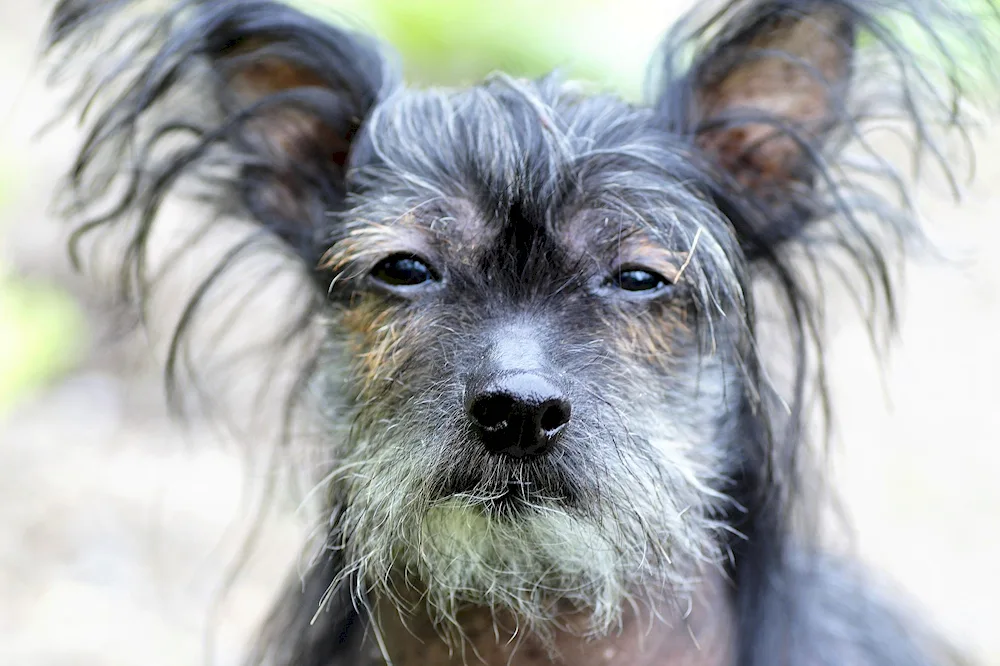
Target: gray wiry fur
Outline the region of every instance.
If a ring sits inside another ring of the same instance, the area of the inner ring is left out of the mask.
[[[343,549],[348,566],[341,575],[359,584],[358,595],[394,596],[394,568],[427,586],[426,603],[444,628],[460,606],[470,603],[510,609],[533,631],[543,631],[556,621],[553,598],[593,610],[594,633],[607,633],[633,595],[665,592],[682,608],[699,567],[724,562],[721,515],[734,504],[724,491],[733,454],[727,441],[731,429],[725,419],[739,399],[739,369],[723,363],[719,355],[677,363],[666,380],[618,358],[601,338],[617,336],[613,330],[576,342],[583,353],[573,354],[564,341],[542,353],[567,359],[562,372],[593,380],[580,383],[573,398],[578,413],[562,455],[556,455],[547,474],[573,481],[579,493],[571,510],[541,495],[530,502],[538,508],[517,521],[494,521],[478,512],[482,499],[503,494],[512,477],[531,474],[488,455],[454,458],[468,434],[463,415],[454,411],[464,388],[453,368],[466,367],[477,349],[462,349],[455,332],[479,331],[494,318],[517,313],[516,295],[510,304],[495,303],[496,312],[461,316],[450,309],[419,325],[435,329],[436,344],[450,353],[426,361],[442,368],[440,373],[399,371],[400,381],[354,415],[336,414],[329,422],[358,424],[325,480],[342,502]],[[377,200],[359,195],[337,228],[350,237],[432,207],[434,225],[454,224],[487,190],[514,183],[538,189],[537,200],[563,200],[545,219],[553,228],[572,221],[574,211],[585,211],[601,224],[614,224],[615,238],[637,226],[680,252],[697,244],[699,251],[685,269],[706,318],[704,345],[731,346],[732,323],[716,322],[718,316],[743,312],[742,288],[730,263],[729,239],[710,230],[720,224],[716,210],[681,181],[672,152],[644,137],[648,112],[573,95],[554,78],[534,85],[500,77],[466,94],[401,92],[388,97],[369,118],[368,133],[377,166],[357,170],[358,190],[381,192]],[[440,479],[460,464],[483,470],[467,491],[441,500]],[[506,330],[498,335],[529,345],[538,319],[525,313],[523,330]],[[321,364],[339,369],[350,363],[349,352]],[[585,482],[595,468],[601,472],[598,488]],[[553,119],[545,129],[533,125],[534,116]],[[347,270],[362,275],[372,268],[367,263]],[[509,130],[524,125],[524,136]],[[574,355],[586,365],[574,368]]]
[[[910,129],[917,154],[944,160],[931,128],[958,125],[964,81],[957,76],[949,30],[957,28],[989,66],[993,54],[983,24],[936,1],[746,0],[725,5],[717,15],[688,17],[671,33],[656,71],[657,94],[648,106],[584,92],[553,76],[529,82],[498,75],[469,90],[412,91],[402,86],[381,49],[367,39],[271,1],[185,0],[163,13],[144,17],[84,84],[91,127],[71,180],[85,231],[125,218],[134,224],[122,276],[143,303],[149,298],[147,256],[161,201],[181,181],[197,185],[220,216],[242,216],[300,260],[311,277],[311,309],[292,323],[291,335],[320,328],[323,340],[292,396],[323,424],[321,436],[297,458],[319,507],[315,564],[279,601],[248,662],[257,666],[356,664],[368,633],[381,640],[371,602],[428,615],[444,641],[461,644],[460,610],[474,606],[512,615],[521,634],[548,639],[562,629],[567,610],[586,614],[585,638],[609,635],[631,605],[655,608],[667,623],[679,623],[707,579],[725,580],[735,662],[745,666],[952,663],[930,640],[916,640],[849,567],[815,554],[815,535],[795,520],[815,521],[819,499],[804,437],[810,377],[824,400],[821,335],[823,308],[812,287],[824,254],[835,255],[874,330],[881,315],[895,316],[887,243],[902,243],[916,227],[905,186],[865,133],[884,118]],[[549,455],[513,459],[486,449],[466,407],[468,388],[494,358],[513,359],[561,386],[573,414]],[[131,2],[62,0],[53,21],[53,45],[74,56],[99,26],[133,14],[113,12]],[[787,325],[788,390],[771,383],[764,366],[753,288],[772,285]],[[187,328],[202,317],[207,296],[255,244],[256,234],[213,267],[179,320],[167,366],[170,379]],[[916,61],[884,17],[901,16],[927,40],[936,62]],[[378,278],[387,260],[418,257],[428,279],[401,286]],[[649,294],[623,287],[622,275],[637,267],[660,278]],[[129,168],[108,176],[101,166],[125,156]],[[866,78],[879,84],[874,95],[856,82]],[[873,58],[854,54],[865,37]]]

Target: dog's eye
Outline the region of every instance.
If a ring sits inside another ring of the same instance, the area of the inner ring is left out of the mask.
[[[660,291],[671,284],[663,276],[657,273],[640,268],[625,267],[612,276],[611,282],[616,288],[631,292],[649,292]]]
[[[375,266],[371,272],[372,278],[386,285],[393,286],[417,286],[435,280],[436,276],[430,267],[422,260],[412,255],[406,254],[397,254],[384,259]]]

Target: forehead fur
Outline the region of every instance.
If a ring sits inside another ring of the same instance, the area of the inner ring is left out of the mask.
[[[672,277],[682,265],[699,287],[741,303],[741,255],[728,223],[711,198],[710,178],[700,165],[692,144],[659,126],[650,110],[605,95],[587,96],[553,76],[534,83],[497,75],[483,85],[467,90],[397,91],[376,108],[359,137],[349,178],[349,205],[330,243],[341,262],[360,257],[373,260],[396,251],[444,250],[457,261],[467,261],[476,250],[501,247],[514,268],[523,270],[530,257],[564,257],[573,261],[596,258],[606,270],[632,260]]]

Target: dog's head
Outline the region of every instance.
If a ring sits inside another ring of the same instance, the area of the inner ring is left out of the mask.
[[[396,92],[374,109],[355,140],[365,160],[353,166],[346,204],[332,227],[321,266],[331,271],[329,341],[319,380],[342,436],[333,436],[340,471],[330,488],[344,512],[349,560],[379,576],[399,565],[434,593],[516,609],[530,617],[538,613],[544,594],[585,601],[611,613],[633,582],[664,573],[677,585],[694,574],[695,564],[720,560],[719,517],[733,507],[727,497],[736,417],[743,395],[744,261],[736,239],[711,199],[710,182],[686,144],[657,125],[656,115],[609,98],[582,98],[555,80],[533,83],[500,78],[465,92]]]
[[[848,250],[872,290],[886,276],[882,256],[858,218],[866,210],[885,211],[837,157],[845,138],[861,138],[855,51],[859,31],[874,33],[900,72],[906,117],[922,128],[930,120],[911,103],[927,80],[908,77],[908,57],[879,20],[851,2],[778,0],[735,3],[706,23],[682,23],[657,69],[660,91],[649,106],[584,93],[554,77],[528,82],[500,75],[466,91],[409,90],[399,84],[382,50],[369,40],[274,2],[184,1],[131,40],[127,58],[153,53],[107,108],[80,159],[83,172],[101,144],[121,140],[151,162],[164,136],[182,134],[188,140],[154,171],[136,169],[121,202],[141,208],[140,250],[161,196],[181,174],[200,164],[238,165],[237,174],[206,180],[307,264],[321,306],[326,340],[311,383],[328,425],[322,487],[334,520],[332,545],[344,549],[347,573],[378,594],[393,595],[402,581],[426,592],[431,607],[448,616],[464,601],[509,609],[528,621],[547,620],[567,603],[593,612],[597,628],[615,619],[623,601],[645,588],[683,597],[705,566],[718,566],[729,553],[740,514],[780,477],[774,440],[768,440],[750,283],[762,271],[777,277],[801,345],[788,353],[804,364],[812,319],[783,249],[815,220],[834,219],[828,232]],[[139,121],[172,98],[176,86],[194,82],[199,113],[153,123],[151,132],[131,132]],[[121,4],[63,1],[54,26],[57,42]],[[888,173],[874,158],[867,171]]]

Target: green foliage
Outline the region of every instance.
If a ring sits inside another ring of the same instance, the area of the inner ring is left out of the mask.
[[[935,31],[932,35],[917,18],[898,18],[893,26],[895,35],[907,49],[917,56],[918,64],[929,64],[931,71],[939,71],[948,81],[936,81],[940,86],[949,82],[958,84],[970,93],[988,98],[996,96],[998,80],[997,63],[992,52],[1000,38],[1000,0],[950,0],[943,9],[961,12],[968,16],[972,25],[979,23],[971,32],[981,30],[992,38],[992,44],[955,26],[949,30],[941,30],[941,24],[935,21],[934,15],[922,17],[924,21],[929,19]],[[862,46],[874,42],[874,38],[866,33],[861,39]]]
[[[382,35],[400,51],[412,80],[432,82],[473,82],[496,70],[523,76],[536,77],[548,72],[556,65],[566,65],[569,74],[589,78],[599,74],[595,65],[586,63],[583,54],[576,53],[566,39],[560,38],[559,31],[566,28],[567,16],[580,12],[579,4],[574,8],[563,1],[532,2],[528,0],[510,0],[506,2],[471,2],[467,0],[420,0],[404,3],[392,0],[376,0],[372,4],[373,15]]]
[[[0,415],[26,391],[38,386],[54,376],[66,371],[78,357],[80,336],[85,329],[82,317],[68,296],[55,288],[33,285],[9,278],[0,278]]]
[[[581,47],[580,40],[587,38],[586,22],[609,7],[607,0],[545,0],[374,0],[362,3],[355,0],[290,0],[294,4],[309,12],[351,24],[361,23],[360,27],[376,34],[400,53],[408,82],[417,84],[456,85],[473,83],[498,70],[515,76],[536,77],[558,68],[569,76],[588,80],[613,81],[613,64],[598,59],[594,51]],[[627,7],[631,0],[624,0],[623,7]]]
[[[26,392],[68,369],[76,359],[80,350],[80,336],[85,330],[83,318],[69,296],[56,288],[31,284],[7,275],[0,263],[0,416]],[[0,170],[0,208],[7,199],[6,195],[11,189],[12,179],[8,171]]]

